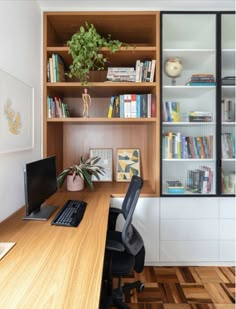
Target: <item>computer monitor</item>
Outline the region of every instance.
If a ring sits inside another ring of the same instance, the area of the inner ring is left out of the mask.
[[[26,216],[22,219],[37,220],[47,220],[51,215],[57,208],[59,206],[55,206],[43,205],[43,204],[51,195],[57,191],[56,161],[56,157],[52,156],[28,163],[25,165],[24,174],[25,201],[26,211]]]

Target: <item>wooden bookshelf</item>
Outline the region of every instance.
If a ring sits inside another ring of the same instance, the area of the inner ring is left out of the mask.
[[[160,103],[160,87],[159,72],[160,54],[159,50],[160,38],[160,12],[44,12],[44,42],[43,99],[44,113],[43,140],[44,156],[56,155],[57,159],[58,172],[69,165],[78,162],[81,155],[89,155],[89,148],[113,148],[113,182],[110,186],[100,183],[98,187],[108,187],[120,194],[125,193],[128,184],[123,186],[115,181],[116,169],[116,148],[139,148],[141,155],[141,173],[145,183],[143,194],[147,196],[159,196],[160,180],[159,172],[160,156],[160,144],[159,125],[160,113],[159,109]],[[135,66],[136,60],[156,60],[155,78],[153,83],[119,82],[106,82],[106,71],[97,71],[91,72],[89,85],[84,86],[77,80],[66,77],[66,81],[61,83],[47,83],[47,60],[53,53],[57,53],[64,59],[66,71],[72,60],[68,52],[67,42],[71,37],[85,22],[94,24],[100,34],[106,37],[109,33],[112,39],[116,39],[129,44],[129,48],[122,47],[117,53],[111,54],[105,48],[103,52],[108,55],[109,61],[108,66]],[[151,118],[106,118],[111,95],[119,95],[125,93],[150,93],[156,97],[156,116]],[[47,119],[47,96],[57,96],[62,97],[64,102],[68,104],[71,115],[70,118],[54,118]],[[92,100],[88,118],[82,118],[82,94],[85,88],[87,88]]]

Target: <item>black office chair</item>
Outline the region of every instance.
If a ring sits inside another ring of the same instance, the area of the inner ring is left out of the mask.
[[[133,176],[122,205],[122,209],[114,208],[110,208],[107,236],[105,260],[104,266],[103,287],[106,286],[106,293],[105,302],[103,297],[103,301],[101,308],[108,308],[110,304],[119,308],[129,308],[124,302],[124,296],[133,289],[140,291],[144,289],[144,284],[140,281],[136,281],[132,283],[121,286],[121,277],[130,275],[134,271],[139,273],[144,269],[145,249],[143,239],[132,224],[133,215],[143,184],[143,180],[137,176]],[[115,230],[117,218],[119,214],[123,215],[125,221],[121,232]],[[119,277],[118,286],[116,289],[113,288],[113,277]]]

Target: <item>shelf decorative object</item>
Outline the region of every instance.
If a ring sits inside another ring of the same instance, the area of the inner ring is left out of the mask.
[[[117,181],[130,181],[133,175],[141,176],[140,175],[140,153],[139,149],[118,149],[117,152]]]
[[[168,58],[165,62],[165,67],[164,67],[166,75],[171,78],[171,82],[172,86],[176,85],[176,78],[179,77],[183,69],[183,66],[181,60],[178,58]]]
[[[79,165],[75,164],[65,169],[61,172],[57,178],[57,182],[58,188],[60,188],[64,182],[68,175],[73,177],[73,182],[78,182],[77,177],[79,177],[87,183],[89,187],[93,190],[94,188],[92,180],[92,176],[97,177],[95,178],[100,179],[100,175],[103,175],[104,171],[104,167],[97,165],[100,159],[100,157],[89,157],[86,161],[83,156],[80,159]],[[83,188],[80,182],[78,183],[79,190],[83,189]]]
[[[101,36],[97,31],[93,24],[89,24],[85,21],[85,26],[81,26],[78,32],[75,33],[67,43],[69,47],[69,54],[71,54],[73,61],[69,68],[71,72],[67,73],[70,78],[74,76],[79,78],[82,84],[87,84],[89,79],[89,72],[92,70],[103,70],[108,58],[103,55],[101,48],[105,47],[109,49],[112,54],[119,50],[123,43],[118,40],[112,40],[110,35],[106,38]]]

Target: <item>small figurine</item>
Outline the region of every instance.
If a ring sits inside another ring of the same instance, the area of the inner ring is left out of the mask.
[[[86,87],[84,90],[84,93],[82,94],[83,106],[83,117],[89,117],[89,105],[91,105],[91,98],[87,91]]]

